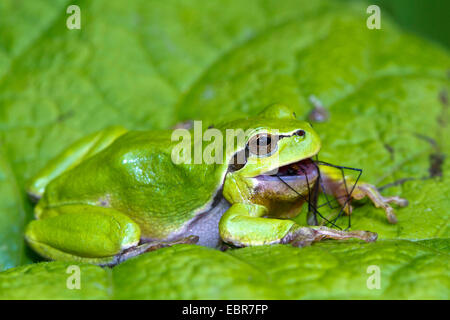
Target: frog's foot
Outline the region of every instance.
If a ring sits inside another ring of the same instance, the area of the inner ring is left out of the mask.
[[[408,201],[397,196],[385,197],[381,195],[377,188],[373,185],[366,183],[357,184],[352,191],[352,185],[345,186],[347,185],[341,181],[332,181],[325,178],[323,187],[326,193],[331,193],[336,199],[347,215],[351,214],[353,210],[351,203],[351,200],[361,200],[367,196],[377,208],[381,208],[385,211],[388,221],[393,224],[397,223],[397,218],[394,213],[394,209],[389,205],[392,203],[402,207],[408,206]]]
[[[196,244],[200,237],[193,235],[186,237],[182,238],[171,241],[155,241],[144,243],[140,245],[130,248],[117,255],[113,261],[110,261],[104,264],[99,264],[102,266],[113,266],[123,262],[131,258],[142,254],[148,252],[157,250],[163,248],[172,246],[178,244]]]
[[[408,201],[397,196],[387,197],[383,197],[375,186],[364,182],[359,182],[355,185],[358,179],[355,180],[351,177],[345,175],[342,167],[335,166],[325,163],[320,163],[321,181],[320,186],[323,192],[334,196],[347,215],[352,213],[351,199],[360,200],[367,196],[377,208],[382,208],[385,212],[389,222],[394,224],[398,221],[390,204],[393,203],[401,207],[404,207],[408,205]],[[361,170],[355,169],[361,174]]]
[[[297,247],[302,247],[310,245],[314,242],[320,241],[324,239],[335,239],[339,240],[350,239],[354,238],[363,240],[367,242],[374,242],[377,238],[377,234],[372,232],[366,231],[354,230],[356,231],[347,231],[337,230],[321,226],[322,227],[302,227],[295,225],[291,231],[282,239],[281,243],[289,243]]]
[[[386,197],[382,196],[376,187],[366,183],[357,186],[352,194],[352,198],[358,200],[362,199],[367,196],[377,208],[381,208],[385,211],[387,218],[390,223],[394,224],[398,221],[393,208],[389,204],[393,203],[401,207],[404,207],[408,205],[408,200],[404,199],[397,196]],[[348,208],[351,210],[351,207]]]

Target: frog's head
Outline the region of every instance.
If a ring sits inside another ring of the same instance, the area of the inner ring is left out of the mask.
[[[224,194],[230,198],[237,200],[237,197],[264,197],[291,198],[296,194],[283,182],[286,182],[300,194],[305,194],[311,188],[318,176],[318,170],[311,158],[319,152],[321,144],[318,134],[314,131],[310,124],[304,121],[297,120],[294,112],[286,106],[276,104],[268,107],[255,117],[239,120],[232,123],[231,127],[241,128],[247,132],[245,142],[238,145],[228,167],[228,172],[224,188]]]

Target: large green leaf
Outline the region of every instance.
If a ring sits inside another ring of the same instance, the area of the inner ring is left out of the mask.
[[[392,241],[387,240],[372,244],[350,243],[324,243],[302,249],[282,245],[247,248],[223,253],[212,249],[191,245],[179,245],[149,253],[127,261],[111,270],[89,265],[80,265],[80,289],[68,289],[67,284],[68,275],[67,270],[71,263],[53,262],[22,266],[0,273],[0,299],[77,299],[81,298],[104,299],[289,299],[449,299],[448,258],[448,240],[408,241]],[[370,285],[373,265],[380,271],[380,290]]]
[[[450,200],[449,162],[444,160],[450,146],[448,103],[450,57],[445,50],[399,30],[382,14],[382,30],[366,29],[366,7],[330,1],[283,0],[237,1],[78,1],[82,17],[82,30],[66,29],[66,7],[74,1],[28,1],[2,0],[0,4],[0,209],[0,270],[18,266],[0,274],[0,298],[448,298],[449,287],[448,228]],[[330,111],[330,120],[314,126],[323,139],[322,159],[335,163],[364,169],[363,179],[379,186],[393,184],[382,193],[399,195],[411,201],[409,207],[397,210],[398,225],[388,225],[382,212],[364,201],[355,209],[351,227],[379,232],[380,240],[374,244],[328,242],[301,249],[284,246],[239,249],[225,253],[191,246],[180,246],[146,254],[110,270],[87,265],[82,267],[82,290],[66,290],[66,263],[56,262],[19,266],[36,260],[23,242],[23,228],[32,216],[32,207],[25,195],[24,184],[48,160],[77,138],[111,124],[121,124],[131,129],[167,127],[180,120],[199,119],[210,121],[254,113],[269,103],[282,102],[295,108],[299,116],[305,117],[311,107],[308,102],[309,95],[317,96]],[[369,290],[366,285],[368,265],[379,265],[382,277],[381,290]]]

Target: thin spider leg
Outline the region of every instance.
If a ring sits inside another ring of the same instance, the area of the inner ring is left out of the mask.
[[[355,167],[355,171],[359,171],[359,173],[355,182],[346,200],[339,213],[338,217],[341,215],[345,207],[350,200],[351,199],[351,195],[353,192],[359,180],[361,175],[362,175],[362,169],[356,169]],[[351,221],[349,218],[349,223],[348,228],[352,227],[351,226]],[[335,222],[336,220],[332,221]],[[345,181],[345,178],[344,179]]]
[[[308,193],[308,210],[310,210],[312,204],[311,203],[311,193],[308,177],[306,171],[302,168],[300,168],[300,169],[304,175],[305,177],[306,183],[307,181]]]
[[[336,209],[340,207],[340,205],[337,201],[337,199],[346,198],[346,196],[338,196],[340,197],[336,197],[335,199],[328,202],[326,202],[317,206],[317,208],[321,208],[327,205],[331,208],[329,209]],[[333,203],[334,202],[336,202],[336,206],[331,206],[329,205]]]
[[[350,202],[351,201],[350,196],[348,190],[347,184],[344,172],[344,169],[341,169],[341,172],[345,187],[346,193],[348,198],[348,202]],[[350,209],[350,205],[349,203],[349,208],[348,223],[347,230],[350,229],[351,225],[351,216]],[[347,205],[347,201],[346,203],[345,205]],[[344,207],[345,210],[345,206]]]
[[[314,205],[317,209],[318,202],[319,190],[320,186],[319,184],[322,179],[321,175],[320,170],[317,165],[316,166],[314,162],[313,163],[316,169],[318,176],[318,182],[317,180],[315,184],[314,199]],[[313,210],[312,213],[314,216],[314,225],[318,225],[317,216]],[[318,159],[318,155],[316,155],[316,159]]]
[[[286,182],[277,174],[276,173],[276,177],[290,189],[296,193],[299,196],[306,201],[308,201],[308,199],[299,193],[291,186]],[[327,219],[322,215],[320,213],[315,207],[311,205],[311,206],[316,214],[317,214],[323,219],[327,221],[327,223],[329,223],[335,227],[341,230],[343,229]]]
[[[318,162],[317,160],[317,163],[328,166],[340,169],[340,168],[344,169],[348,169],[350,170],[362,172],[362,169],[349,167],[336,165],[322,161],[323,160],[319,160]]]
[[[316,162],[313,162],[314,166],[315,166],[318,173],[318,177],[319,181],[321,187],[326,200],[326,202],[324,205],[327,204],[328,204],[329,208],[332,209],[332,210],[338,208],[336,207],[332,207],[329,199],[327,194],[326,193],[325,187],[323,183],[323,180],[321,176],[319,167],[317,166]],[[318,156],[316,156],[316,161],[320,161],[318,159]],[[323,205],[320,205],[321,208]]]
[[[314,162],[313,163],[317,170],[318,170],[319,176],[319,181],[321,185],[326,201],[326,203],[319,206],[317,208],[323,207],[324,205],[328,205],[331,210],[333,210],[341,207],[337,199],[342,197],[338,197],[334,199],[337,203],[337,205],[336,206],[332,206],[331,203],[333,201],[330,201],[326,192],[325,186],[324,185],[323,180],[320,174],[320,170],[316,163],[323,163],[318,160],[318,155],[316,155],[316,161]],[[340,215],[340,213],[337,218],[333,220],[333,223],[336,222]],[[328,164],[331,166],[334,166],[330,164]]]
[[[326,163],[322,161],[317,161],[318,163],[329,166],[339,168],[341,171],[342,176],[343,174],[343,170],[341,166],[337,166],[327,163]],[[337,221],[340,217],[342,213],[344,207],[341,207],[341,208],[337,216],[332,220],[335,224]],[[327,200],[327,204],[328,202],[328,198],[325,190],[323,185],[322,187],[324,190],[324,194]],[[331,205],[330,204],[330,208],[333,209],[338,208],[336,207],[331,207]],[[347,193],[348,195],[348,190]],[[339,208],[339,205],[338,206]]]
[[[349,195],[347,186],[345,177],[344,170],[343,168],[339,168],[341,173],[342,179],[343,179],[346,192],[346,196],[347,198],[344,204],[341,208],[337,216],[333,221],[334,222],[336,222],[341,216],[341,215],[345,209],[346,206],[349,198]]]
[[[326,192],[323,182],[323,180],[320,180],[320,183],[323,191],[324,197],[325,195],[326,203],[323,205],[327,205],[331,208],[329,209],[334,209],[337,207],[334,207],[331,205],[332,201],[330,201]]]
[[[344,206],[344,209],[346,204],[351,201],[350,196],[348,190],[347,184],[345,176],[344,171],[345,170],[341,169],[342,177],[344,181],[345,188],[346,190],[347,200]],[[351,225],[351,219],[350,204],[348,205],[349,209],[348,220],[348,225],[346,230],[350,229]]]
[[[323,161],[317,160],[316,162],[322,165],[330,166],[336,168],[341,169],[339,170],[346,169],[355,171],[359,172],[356,180],[344,204],[338,214],[337,218],[332,221],[335,222],[340,216],[341,215],[343,210],[351,198],[351,194],[352,194],[362,174],[362,169],[349,167],[334,165]],[[346,181],[344,177],[344,182],[346,185]],[[350,220],[349,222],[349,228],[350,226]],[[346,189],[347,193],[349,192]]]
[[[312,201],[313,201],[315,207],[317,208],[318,201],[319,189],[319,183],[317,180],[314,185],[313,192],[313,197]],[[316,226],[318,223],[316,215],[314,213],[314,217],[315,221],[314,222]],[[313,213],[315,212],[313,211],[312,211]]]
[[[316,202],[315,200],[314,206],[312,203],[311,196],[311,190],[307,173],[303,168],[300,168],[300,169],[304,175],[307,183],[308,191],[308,213],[310,213],[313,206],[316,207],[317,205],[317,198],[315,197]],[[317,218],[315,217],[314,216],[315,223],[317,222]]]
[[[316,169],[318,175],[318,179],[323,192],[327,201],[327,203],[332,210],[332,207],[328,198],[326,194],[325,189],[322,178],[320,169],[316,163],[320,160],[319,159],[318,154],[316,154],[315,159],[316,160],[312,162],[314,166]]]

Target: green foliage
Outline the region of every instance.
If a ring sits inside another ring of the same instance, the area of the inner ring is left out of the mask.
[[[67,289],[66,283],[68,276],[66,269],[71,263],[53,262],[22,266],[0,273],[0,299],[217,299],[424,299],[448,299],[448,240],[442,241],[446,248],[441,250],[433,248],[440,240],[418,241],[386,241],[368,244],[355,243],[322,243],[302,249],[282,245],[256,247],[224,252],[193,245],[180,245],[151,252],[127,261],[112,269],[81,264],[81,290]],[[380,290],[367,288],[367,282],[372,273],[367,268],[372,265],[379,266],[381,277]]]
[[[449,87],[450,58],[447,52],[423,40],[400,31],[383,18],[382,30],[367,30],[365,6],[328,1],[285,1],[266,0],[217,2],[213,1],[78,1],[82,16],[82,30],[67,30],[65,8],[74,1],[28,1],[2,0],[0,4],[0,125],[0,270],[0,298],[212,298],[292,298],[449,298],[449,233],[448,226],[450,201],[449,160],[438,166],[450,148],[448,103],[445,98]],[[296,107],[298,116],[306,117],[309,109],[308,97],[313,94],[330,110],[330,121],[313,126],[323,139],[321,158],[330,162],[364,169],[363,180],[382,186],[403,179],[407,180],[383,191],[387,195],[399,195],[411,201],[407,208],[397,210],[398,225],[389,225],[382,212],[368,204],[357,207],[352,220],[353,228],[379,232],[379,242],[372,244],[328,242],[301,249],[284,246],[248,248],[225,252],[185,245],[159,250],[128,261],[111,270],[82,265],[82,290],[66,290],[66,263],[54,262],[25,265],[35,260],[23,242],[23,228],[32,217],[32,207],[24,192],[24,183],[64,147],[82,136],[112,124],[123,125],[130,129],[163,128],[185,119],[202,119],[208,121],[255,113],[269,103],[280,102]],[[368,265],[379,265],[382,277],[380,290],[369,290],[366,285]]]

